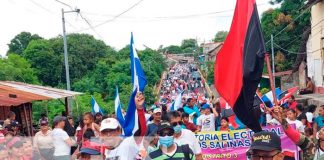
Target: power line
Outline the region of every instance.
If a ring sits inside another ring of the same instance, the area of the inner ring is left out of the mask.
[[[59,0],[55,0],[55,1],[64,5],[68,7],[72,10],[74,10],[72,6],[63,2]]]
[[[138,5],[143,1],[145,0],[141,0],[139,1],[124,11],[120,13],[111,19],[107,20],[102,23],[96,25],[92,27],[93,28],[96,28],[105,24],[111,22],[115,20],[124,14],[128,12]],[[79,32],[87,30],[92,28],[90,27],[90,28],[83,29],[76,32]]]
[[[282,48],[285,48],[294,42],[299,38],[301,38],[301,35],[297,36],[291,41]],[[313,31],[316,27],[318,25],[322,22],[324,21],[324,18],[318,22],[311,27],[311,31]],[[320,33],[322,31],[320,30],[321,31],[314,33],[316,34],[312,34],[310,35],[314,36]]]
[[[79,13],[80,17],[85,21],[94,33],[96,33],[99,38],[103,39],[103,38],[94,28],[91,24],[81,13],[80,11]]]
[[[54,14],[54,12],[46,8],[33,0],[30,0],[33,4],[46,11],[52,14]]]
[[[307,11],[316,3],[313,3],[310,5],[304,10],[295,18],[287,25],[286,26],[286,27],[285,27],[272,37],[274,38],[279,35],[287,28],[288,28],[288,26],[294,22],[298,19],[305,13],[307,12],[305,11]],[[269,40],[265,43],[267,44],[272,40]]]
[[[40,8],[53,15],[56,13],[51,10],[38,3],[33,0],[30,0],[33,4]],[[75,26],[70,23],[71,22],[66,21],[67,24],[71,27],[75,29],[77,29]]]
[[[290,51],[286,49],[282,48],[282,47],[275,43],[274,44],[275,46],[279,48],[279,49],[292,54],[308,54],[316,52],[320,50],[321,50],[321,48],[310,52],[296,52]]]
[[[135,18],[148,19],[152,19],[147,21],[150,21],[168,19],[182,19],[187,18],[198,17],[212,15],[223,13],[230,12],[234,11],[234,9],[228,9],[226,10],[213,12],[209,12],[196,14],[187,15],[173,16],[167,16],[151,17],[141,17],[129,16],[126,18]],[[111,17],[115,15],[105,15],[94,13],[87,12],[83,12],[83,13],[91,15],[94,15],[106,17]],[[219,16],[222,17],[228,17],[233,15],[225,15],[223,16]],[[263,3],[256,6],[261,6],[266,4],[268,3]]]

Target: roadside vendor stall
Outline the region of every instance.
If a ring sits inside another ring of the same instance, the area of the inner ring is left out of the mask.
[[[32,101],[38,101],[56,99],[64,99],[66,113],[69,113],[68,108],[68,98],[71,97],[82,94],[82,93],[65,90],[48,87],[41,86],[37,85],[33,85],[19,82],[7,81],[0,81],[0,120],[6,120],[7,116],[10,111],[14,112],[16,115],[16,120],[26,129],[29,136],[34,134],[32,127]]]

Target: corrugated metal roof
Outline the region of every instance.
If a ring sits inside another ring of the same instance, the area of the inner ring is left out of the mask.
[[[33,101],[40,100],[58,99],[60,98],[71,97],[73,96],[82,94],[82,93],[53,88],[36,85],[33,85],[19,82],[7,81],[0,81],[0,106],[14,106]],[[11,95],[13,96],[8,96]]]

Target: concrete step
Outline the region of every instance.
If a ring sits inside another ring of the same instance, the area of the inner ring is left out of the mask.
[[[298,95],[296,98],[297,101],[301,103],[307,108],[307,106],[312,104],[317,106],[315,113],[318,113],[319,106],[324,105],[324,94],[307,94],[303,95]]]

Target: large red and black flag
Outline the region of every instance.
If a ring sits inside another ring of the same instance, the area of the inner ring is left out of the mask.
[[[214,77],[216,88],[220,95],[222,97],[232,106],[234,111],[237,116],[244,124],[255,132],[262,131],[261,127],[258,121],[259,118],[255,112],[255,108],[253,107],[254,97],[255,96],[257,87],[260,81],[263,69],[265,48],[264,41],[261,29],[257,8],[255,0],[237,0],[236,6],[232,23],[229,33],[220,52],[218,53],[215,64]]]

